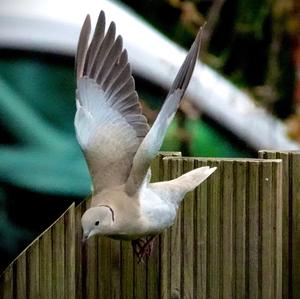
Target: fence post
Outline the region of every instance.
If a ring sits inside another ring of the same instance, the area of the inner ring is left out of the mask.
[[[282,238],[283,246],[283,259],[282,263],[283,271],[283,298],[300,298],[300,256],[299,252],[300,244],[300,152],[277,151],[263,150],[259,152],[259,157],[267,159],[282,159],[283,187],[282,191],[283,201],[283,210],[282,208],[283,222],[282,226],[283,228]]]

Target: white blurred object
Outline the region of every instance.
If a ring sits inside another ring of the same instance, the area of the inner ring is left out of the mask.
[[[104,10],[109,22],[114,20],[117,26],[117,32],[122,34],[134,72],[140,76],[165,88],[169,87],[186,54],[185,50],[169,40],[146,23],[129,9],[119,4],[105,0],[74,1],[68,0],[1,0],[0,7],[0,47],[45,51],[62,54],[74,55],[81,25],[88,12],[95,23],[100,10]],[[199,62],[196,68],[188,89],[187,94],[192,102],[208,115],[250,145],[256,149],[272,149],[291,150],[300,148],[299,144],[290,140],[286,135],[286,129],[283,123],[262,108],[255,105],[249,96],[242,92],[233,85],[207,66]]]

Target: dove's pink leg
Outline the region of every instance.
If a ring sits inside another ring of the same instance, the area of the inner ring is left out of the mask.
[[[138,240],[134,240],[132,241],[132,245],[135,255],[136,253],[136,256],[140,258],[139,253],[140,255],[140,251],[143,246],[145,242],[143,239],[136,239]]]
[[[153,249],[154,243],[155,240],[157,236],[152,236],[148,238],[146,238],[146,240],[140,251],[140,255],[143,256],[145,256],[145,254],[148,258],[151,254]]]
[[[139,259],[139,262],[142,261],[143,257],[147,256],[148,257],[150,256],[153,248],[153,244],[157,236],[152,236],[148,237],[142,238],[132,241],[132,246],[135,253]]]

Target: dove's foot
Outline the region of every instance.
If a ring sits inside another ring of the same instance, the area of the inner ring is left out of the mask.
[[[155,239],[158,236],[152,236],[148,237],[142,238],[135,240],[132,241],[132,245],[134,252],[138,258],[138,262],[141,262],[145,256],[148,257],[150,256],[152,251]]]

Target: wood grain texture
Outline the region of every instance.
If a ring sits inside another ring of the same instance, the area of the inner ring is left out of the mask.
[[[282,199],[281,195],[282,185],[281,160],[247,159],[221,159],[177,158],[164,158],[164,170],[167,174],[166,179],[172,178],[172,172],[177,171],[177,176],[191,169],[205,165],[218,166],[217,171],[203,184],[185,198],[180,216],[181,222],[177,223],[170,229],[171,235],[167,243],[165,234],[166,254],[170,249],[171,259],[162,257],[165,268],[161,275],[170,275],[163,280],[165,288],[162,294],[175,298],[280,298],[282,273],[281,251],[282,241]],[[180,265],[173,265],[173,259],[179,260],[176,245],[173,241],[180,234],[180,242]],[[173,277],[180,287],[179,292],[172,292]],[[178,167],[181,163],[183,168]]]
[[[53,259],[52,266],[53,264],[52,271],[52,280],[53,286],[52,290],[53,298],[62,299],[65,297],[65,249],[68,250],[68,248],[65,248],[65,243],[64,218],[62,218],[52,227],[52,245]]]
[[[43,234],[40,239],[39,246],[39,264],[40,270],[39,268],[40,278],[40,283],[41,297],[46,298],[52,298],[52,290],[53,286],[52,281],[52,257],[53,259],[52,252],[52,238],[51,231],[47,233]]]
[[[130,299],[134,298],[134,288],[133,284],[134,278],[134,260],[132,247],[130,242],[125,241],[121,241],[121,265],[122,263],[121,272],[121,298],[124,299]]]
[[[76,258],[75,269],[76,273],[75,277],[75,281],[76,299],[80,299],[84,298],[84,295],[86,291],[84,288],[85,283],[83,283],[83,275],[85,271],[84,269],[86,269],[85,265],[86,265],[85,255],[83,255],[83,251],[84,251],[83,247],[82,238],[83,236],[81,226],[81,219],[82,215],[86,208],[87,203],[85,202],[88,200],[85,200],[82,202],[76,207],[75,212],[75,260]]]
[[[296,209],[300,209],[299,199],[299,181],[300,157],[295,153],[289,153],[284,163],[275,159],[239,159],[183,158],[177,153],[161,153],[152,166],[154,180],[169,180],[195,168],[206,165],[218,167],[217,171],[210,176],[207,181],[186,196],[173,226],[162,233],[155,243],[153,256],[141,263],[134,257],[130,242],[112,240],[102,237],[91,238],[83,247],[81,241],[82,236],[80,218],[89,205],[89,198],[74,209],[74,205],[45,232],[30,245],[7,269],[0,278],[0,298],[27,298],[29,293],[30,298],[68,298],[87,299],[102,298],[108,299],[117,298],[158,299],[165,298],[208,298],[219,299],[241,298],[280,299],[285,291],[282,269],[291,269],[285,264],[292,255],[294,263],[300,263],[296,250],[300,246],[299,233],[300,218],[295,214],[292,221],[285,219],[287,210],[289,215]],[[287,228],[291,235],[297,234],[288,248],[283,235]],[[292,283],[297,284],[299,279],[297,264],[291,268]],[[290,189],[283,188],[282,171],[288,176]],[[297,298],[298,285],[292,285],[291,293]],[[284,194],[289,196],[292,206],[281,200]],[[272,158],[279,157],[273,154]],[[286,225],[292,223],[292,227]]]
[[[223,166],[223,181],[224,179],[223,187],[222,210],[221,208],[222,218],[222,225],[221,229],[222,239],[222,272],[221,270],[223,288],[222,293],[224,299],[228,299],[233,298],[233,294],[235,293],[234,288],[233,282],[235,278],[235,270],[234,261],[235,255],[234,248],[234,242],[236,227],[234,219],[235,213],[234,191],[233,187],[235,186],[234,181],[234,168],[233,163],[228,161],[224,161]]]
[[[75,222],[71,220],[75,218],[75,206],[73,203],[54,223],[37,238],[15,259],[3,273],[0,278],[0,298],[26,299],[27,298],[74,298],[75,292],[68,292],[75,289],[75,270],[68,268],[75,266]],[[73,264],[65,267],[65,260],[66,252],[68,252],[68,261]],[[67,277],[66,269],[71,270]],[[61,287],[67,284],[70,284],[64,289]],[[67,294],[71,296],[63,297]],[[68,238],[69,241],[65,243]]]
[[[261,246],[260,231],[260,183],[259,185],[260,162],[257,161],[249,164],[248,176],[249,192],[249,199],[248,214],[249,212],[248,229],[249,236],[248,243],[248,251],[249,279],[249,292],[249,298],[261,298],[261,265],[260,250]]]
[[[39,240],[36,240],[28,249],[26,252],[26,266],[28,270],[27,271],[27,294],[28,298],[38,298],[40,297],[40,293],[39,266]]]
[[[112,298],[111,296],[112,292],[111,285],[111,252],[110,254],[111,248],[111,240],[108,239],[104,237],[97,237],[98,241],[98,259],[97,263],[98,265],[97,270],[98,271],[94,272],[91,271],[91,275],[98,276],[98,294],[99,298]],[[90,271],[89,267],[86,271]],[[91,297],[86,297],[89,298],[93,298]]]
[[[85,270],[84,277],[83,275],[85,285],[84,289],[85,289],[87,298],[97,298],[98,294],[98,279],[97,272],[98,274],[98,269],[101,268],[98,259],[98,252],[102,250],[98,250],[98,237],[93,237],[91,238],[85,242],[83,250],[85,250],[83,254],[85,257],[86,264],[82,266],[87,268],[85,268]]]
[[[200,185],[196,190],[196,201],[195,199],[196,207],[195,232],[195,248],[196,266],[194,279],[195,291],[196,296],[201,299],[205,299],[208,298],[208,270],[208,230],[208,203],[207,199],[208,193],[208,182],[206,181]],[[208,162],[204,161],[195,160],[195,167],[199,167],[206,166]]]
[[[221,265],[221,246],[220,240],[221,236],[220,233],[221,225],[220,221],[221,209],[220,211],[221,205],[220,196],[222,191],[221,188],[222,184],[221,183],[222,176],[221,175],[221,167],[219,161],[209,161],[208,166],[216,166],[219,168],[208,180],[208,197],[205,199],[208,203],[208,232],[209,236],[208,241],[208,268],[209,266],[208,273],[209,277],[208,286],[208,295],[212,298],[219,298],[221,293],[221,273],[220,269]]]
[[[76,229],[75,222],[75,213],[74,211],[71,213],[67,213],[64,218],[65,238],[65,252],[64,250],[65,258],[65,299],[74,299],[76,295],[76,289],[75,285],[76,281],[76,265],[75,244],[76,236],[75,227]],[[46,296],[42,298],[47,298]]]
[[[181,296],[184,298],[190,299],[194,298],[194,286],[193,284],[194,270],[194,213],[195,191],[187,193],[181,205],[182,209],[181,214],[181,242],[182,244],[181,249],[182,259],[181,257],[182,272],[181,270],[182,275],[181,279],[182,281]],[[185,173],[193,169],[194,169],[194,160],[190,159],[183,159],[183,173]],[[170,249],[173,250],[173,245]],[[176,171],[175,165],[173,167]],[[172,271],[173,273],[173,266]]]
[[[300,153],[291,153],[291,183],[292,217],[292,230],[291,234],[292,234],[291,238],[292,248],[292,288],[293,292],[292,294],[293,298],[299,298],[300,294],[300,256],[299,252],[300,244],[300,182],[299,184],[300,178]]]
[[[112,298],[120,298],[121,286],[121,241],[113,240],[111,242],[111,280]]]
[[[21,299],[26,298],[27,290],[26,268],[26,253],[23,253],[18,257],[13,265],[15,281],[14,291],[14,295],[16,299]],[[44,276],[44,271],[40,271],[41,281],[40,285],[41,289],[43,287],[43,283],[48,284],[46,283],[49,279]],[[49,288],[45,288],[45,290],[44,294],[48,294],[46,293],[49,292]],[[50,287],[50,296],[52,291]],[[44,297],[47,298],[52,298],[51,297],[47,296],[49,297]]]
[[[282,218],[282,298],[298,298],[300,295],[300,284],[299,286],[300,269],[296,263],[299,263],[299,251],[298,249],[300,244],[296,245],[299,234],[297,230],[297,217],[299,220],[300,214],[299,209],[297,206],[300,200],[299,191],[299,162],[300,152],[276,151],[262,150],[264,151],[259,151],[259,158],[272,159],[276,158],[282,160],[282,207],[277,206],[277,211]]]
[[[182,219],[182,205],[179,209],[174,225],[170,229],[170,235],[169,233],[170,241],[170,248],[172,252],[170,255],[170,294],[174,297],[181,294],[182,286],[180,286],[184,283],[181,278],[182,273],[183,269],[183,263],[184,257],[182,254],[183,250],[184,250],[182,241],[184,236],[181,235]],[[170,166],[171,170],[170,177],[172,179],[178,177],[183,171],[183,160],[177,160],[170,160]]]
[[[147,259],[146,269],[147,285],[146,290],[147,288],[147,298],[159,298],[160,294],[159,268],[160,266],[160,243],[159,245],[160,240],[159,235],[155,240],[151,257]],[[156,182],[160,181],[160,177],[162,176],[162,160],[165,155],[159,154],[157,158],[152,161],[151,166],[152,177],[151,178],[151,182]]]
[[[0,298],[6,299],[10,299],[13,298],[14,285],[13,284],[14,279],[12,278],[14,277],[13,264],[12,264],[7,267],[7,268],[2,274],[0,277]]]
[[[248,265],[246,263],[246,255],[247,223],[247,206],[248,202],[247,193],[248,189],[247,182],[247,168],[248,164],[243,161],[234,162],[235,182],[235,190],[234,194],[235,206],[234,208],[235,212],[235,272],[235,291],[237,298],[246,298],[246,273]]]
[[[180,289],[176,286],[173,285],[173,289],[171,289],[171,283],[172,275],[174,276],[175,271],[173,272],[171,268],[171,259],[172,255],[170,251],[171,249],[171,242],[172,234],[171,230],[167,230],[161,234],[159,239],[160,249],[160,270],[159,274],[160,284],[160,298],[167,299],[171,298],[171,296],[175,297],[180,293]],[[158,158],[160,164],[159,175],[160,181],[166,181],[179,176],[179,173],[172,169],[172,162],[171,158],[181,158],[181,152],[161,152]],[[179,221],[177,218],[175,225],[172,229],[178,231],[176,225]],[[176,265],[182,261],[177,260]],[[175,284],[178,285],[178,283]]]

